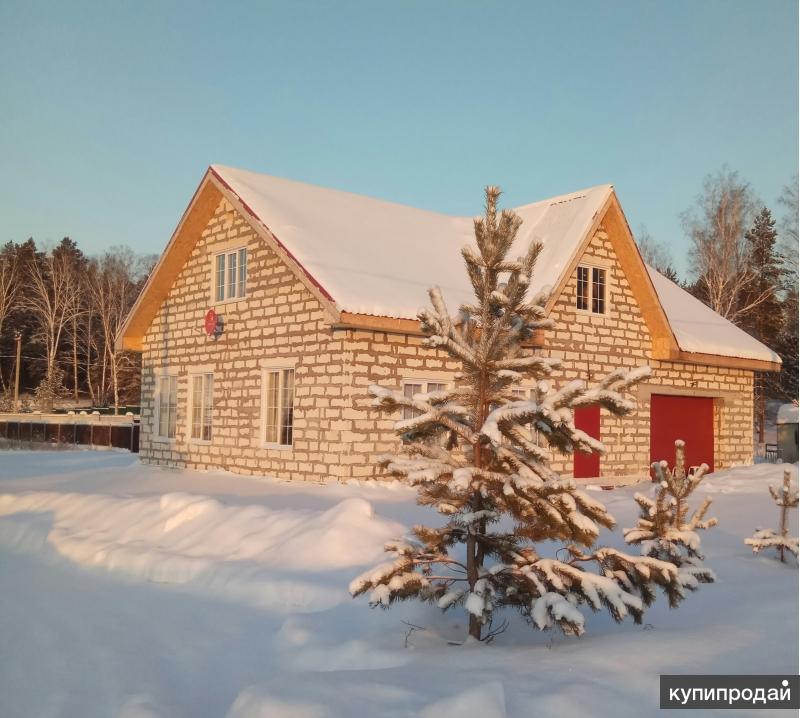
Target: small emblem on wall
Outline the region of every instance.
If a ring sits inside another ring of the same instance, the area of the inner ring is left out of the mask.
[[[204,320],[204,328],[206,335],[215,339],[222,333],[222,319],[213,308],[206,312]]]

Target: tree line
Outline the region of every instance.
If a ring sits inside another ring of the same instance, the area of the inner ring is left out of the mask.
[[[758,198],[752,186],[734,171],[726,168],[706,177],[694,204],[680,215],[689,243],[687,276],[682,279],[677,273],[668,245],[657,241],[642,227],[636,240],[646,262],[779,354],[783,362],[781,373],[757,373],[755,383],[755,409],[757,425],[762,432],[766,400],[796,401],[798,397],[798,181],[796,176],[785,188],[777,201],[782,215],[778,222],[769,207]]]
[[[48,411],[57,403],[74,402],[114,408],[139,401],[140,377],[140,358],[137,353],[118,350],[117,342],[124,320],[135,301],[155,261],[155,256],[137,256],[129,247],[114,247],[97,256],[87,256],[71,238],[64,238],[54,247],[39,247],[32,238],[20,243],[9,242],[0,249],[0,410],[30,407]],[[15,407],[16,371],[19,375],[19,401]],[[17,349],[21,359],[17,370]]]

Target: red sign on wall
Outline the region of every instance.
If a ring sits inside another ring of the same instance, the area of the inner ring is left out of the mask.
[[[206,312],[204,322],[204,327],[205,331],[208,336],[213,336],[217,333],[218,323],[218,316],[215,310],[212,308]]]

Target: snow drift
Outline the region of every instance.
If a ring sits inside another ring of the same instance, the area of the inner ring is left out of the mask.
[[[371,504],[362,498],[348,498],[323,511],[295,509],[274,510],[262,505],[226,505],[209,496],[181,493],[131,498],[102,495],[40,491],[0,495],[0,515],[13,519],[0,522],[0,545],[33,551],[45,545],[76,564],[103,569],[159,583],[202,586],[218,594],[267,609],[318,610],[348,599],[344,587],[325,579],[324,573],[360,566],[380,558],[384,541],[403,532],[403,526],[375,516]]]

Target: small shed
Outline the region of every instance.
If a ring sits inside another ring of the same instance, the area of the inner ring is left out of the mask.
[[[798,405],[794,403],[789,403],[781,406],[778,411],[776,423],[777,427],[777,433],[778,455],[783,462],[790,463],[798,462]]]

